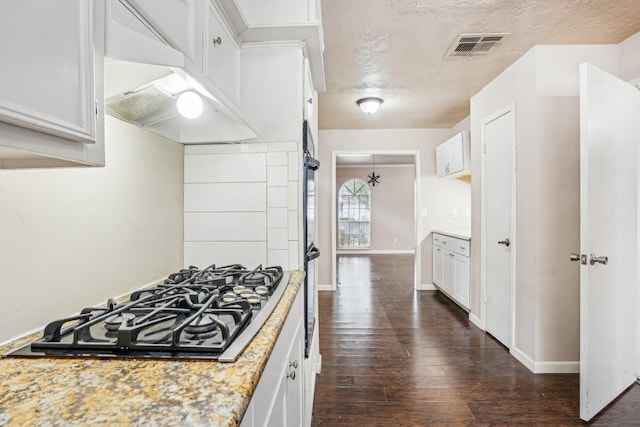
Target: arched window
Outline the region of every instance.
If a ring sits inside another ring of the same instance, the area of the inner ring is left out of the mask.
[[[355,248],[370,248],[371,221],[371,206],[370,189],[366,182],[360,179],[349,179],[340,188],[338,194],[338,247],[342,249]]]

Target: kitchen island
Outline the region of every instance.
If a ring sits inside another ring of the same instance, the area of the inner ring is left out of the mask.
[[[303,280],[305,272],[295,271],[290,274],[289,283],[280,301],[267,321],[235,363],[195,360],[112,359],[80,358],[28,358],[0,357],[0,426],[47,425],[101,425],[118,426],[141,425],[239,426]],[[22,338],[0,348],[1,355],[23,346],[40,337],[39,333]]]

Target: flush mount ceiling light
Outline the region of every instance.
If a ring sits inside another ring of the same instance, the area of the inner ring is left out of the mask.
[[[357,100],[357,104],[362,111],[367,114],[372,114],[376,112],[384,101],[380,98],[374,97],[368,97]]]
[[[180,114],[184,117],[189,119],[193,119],[199,117],[203,110],[203,102],[200,96],[194,92],[188,91],[179,95],[177,99],[177,108]]]

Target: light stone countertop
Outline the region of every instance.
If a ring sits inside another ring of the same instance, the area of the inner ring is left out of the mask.
[[[444,235],[470,241],[471,239],[471,232],[467,230],[451,230],[447,231],[441,230],[433,230],[432,233],[435,233]]]
[[[234,363],[197,360],[113,359],[79,358],[34,358],[0,357],[0,426],[185,426],[237,426],[241,421],[304,277],[304,271],[292,271],[289,284],[276,308],[253,340]],[[0,348],[1,355],[27,344],[40,337],[39,333],[24,337]]]

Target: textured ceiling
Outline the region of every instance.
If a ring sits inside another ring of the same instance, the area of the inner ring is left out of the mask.
[[[469,99],[502,71],[535,45],[552,44],[597,44],[618,43],[640,31],[640,0],[322,0],[325,46],[324,59],[327,90],[319,95],[319,125],[321,129],[409,128],[449,128],[469,114]],[[503,44],[486,57],[462,58],[443,58],[459,33],[509,33]],[[358,110],[356,100],[366,96],[378,96],[385,100],[377,114],[368,116]]]

